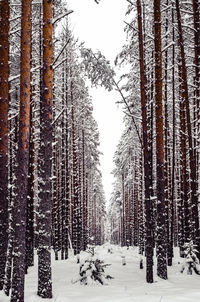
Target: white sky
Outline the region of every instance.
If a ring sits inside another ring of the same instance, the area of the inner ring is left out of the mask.
[[[85,40],[85,47],[92,48],[95,52],[98,48],[112,63],[116,56],[121,50],[122,46],[125,41],[125,34],[123,30],[124,27],[125,13],[127,6],[127,0],[100,0],[100,4],[96,4],[94,0],[66,0],[70,9],[74,10],[73,14],[70,15],[71,27],[75,35],[81,42]],[[122,121],[123,117],[122,109],[115,104],[120,98],[117,92],[108,92],[103,88],[94,88],[89,91],[93,99],[94,112],[93,114],[98,124],[100,135],[100,149],[103,153],[101,160],[101,168],[103,179],[103,183],[107,201],[109,200],[112,190],[113,176],[110,174],[113,168],[113,158],[115,150],[123,129]]]

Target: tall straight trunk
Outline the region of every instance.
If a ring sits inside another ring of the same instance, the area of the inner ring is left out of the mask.
[[[8,173],[9,177],[9,181],[8,183],[10,187],[8,197],[8,244],[6,262],[6,266],[4,280],[4,291],[7,296],[9,296],[11,285],[11,278],[12,262],[13,256],[12,258],[13,246],[13,218],[13,201],[12,203],[13,197],[13,178],[14,154],[14,142],[13,135],[10,134],[9,141],[9,168]],[[15,128],[14,125],[15,120],[14,118],[9,120],[9,131],[11,134],[11,129]],[[17,96],[17,91],[16,94]]]
[[[194,60],[195,68],[195,86],[196,86],[195,90],[196,104],[195,103],[196,108],[195,109],[197,117],[197,134],[200,126],[200,120],[199,122],[200,114],[200,68],[200,12],[199,14],[200,5],[198,0],[192,0],[193,8],[193,12],[194,32],[194,52],[195,56]]]
[[[51,262],[51,216],[52,206],[51,183],[52,147],[52,115],[53,93],[53,70],[52,66],[53,60],[53,28],[52,24],[53,10],[53,0],[44,0],[43,3],[43,64],[41,109],[41,143],[40,156],[41,160],[40,165],[40,176],[41,180],[40,189],[41,187],[40,195],[39,214],[38,221],[39,225],[38,270],[38,295],[44,298],[52,298]]]
[[[9,0],[2,0],[0,3],[0,18],[1,22],[0,27],[0,290],[3,290],[4,279],[6,260],[7,247],[8,241],[7,233],[8,223],[8,120],[9,98],[9,81],[8,83],[9,75]]]
[[[140,160],[139,158],[140,165],[139,163],[140,171],[140,175],[139,182],[140,186],[139,191],[139,203],[138,207],[139,219],[139,252],[142,256],[143,255],[144,249],[144,214],[143,197],[143,171],[143,156],[142,151],[141,149]]]
[[[190,113],[189,95],[188,88],[187,73],[185,55],[183,35],[181,19],[180,7],[179,0],[176,0],[176,7],[178,27],[178,31],[179,39],[178,39],[180,51],[181,57],[180,55],[181,61],[182,74],[183,86],[182,84],[183,91],[182,93],[185,104],[186,110],[187,132],[188,132],[189,154],[190,175],[191,183],[191,190],[192,212],[193,234],[193,239],[198,246],[198,251],[200,254],[200,249],[199,226],[199,221],[198,206],[197,185],[196,174],[197,176],[196,161],[194,155],[194,151],[192,137],[192,131]]]
[[[18,115],[17,115],[13,118],[13,122],[11,119],[10,122],[10,129],[8,130],[14,129],[14,133],[9,137],[9,183],[10,187],[9,194],[9,221],[8,238],[8,242],[7,257],[5,274],[4,287],[4,291],[7,296],[9,296],[11,287],[11,277],[12,273],[13,257],[14,234],[14,223],[13,219],[14,211],[14,196],[16,185],[16,179],[14,176],[16,172],[16,169],[15,160],[17,152],[18,132]],[[17,104],[18,101],[18,88],[16,86],[15,98]]]
[[[83,198],[82,182],[83,184],[82,177],[82,160],[83,162],[82,155],[82,149],[81,134],[81,130],[80,133],[80,138],[78,144],[78,148],[79,152],[78,157],[78,189],[79,207],[79,217],[78,234],[80,250],[83,250],[83,242],[82,238],[83,224],[82,220],[83,206]]]
[[[58,177],[58,173],[57,169],[58,163],[57,165],[58,159],[58,143],[56,139],[56,130],[57,126],[58,125],[54,124],[52,136],[53,143],[52,150],[52,180],[52,226],[53,246],[53,247],[55,254],[55,260],[58,260],[58,213],[58,204],[57,193],[58,187],[57,189]],[[56,117],[56,114],[54,109],[53,115],[53,119],[57,118]]]
[[[68,104],[68,65],[68,61],[67,60],[65,69],[66,71],[66,84],[65,82],[66,90],[66,97],[65,101],[66,111],[66,117],[65,126],[66,130],[65,137],[66,155],[65,153],[66,159],[65,158],[66,164],[66,169],[65,174],[66,180],[65,178],[66,188],[66,206],[65,218],[66,222],[65,227],[66,228],[65,233],[66,237],[65,238],[65,259],[69,258],[68,257],[68,250],[69,230],[69,226],[70,206],[70,181],[69,162],[69,137],[68,139],[69,133],[69,123]],[[67,56],[67,52],[66,50],[66,54]]]
[[[83,129],[82,132],[82,148],[83,152],[82,157],[83,155],[82,168],[83,188],[83,211],[82,215],[83,223],[82,222],[83,228],[83,250],[86,250],[87,246],[87,219],[86,215],[87,211],[86,204],[86,172],[85,155],[85,133]]]
[[[43,47],[42,36],[42,13],[43,15],[42,6],[44,4],[40,3],[39,6],[39,11],[38,16],[39,20],[38,24],[39,38],[39,46],[38,44],[39,52],[39,109],[41,113],[41,103],[42,85],[42,69],[43,65],[42,58]],[[36,222],[35,233],[35,248],[39,247],[38,246],[38,220],[39,206],[39,202],[36,207],[36,216],[35,218]],[[37,172],[38,178],[40,175],[40,148],[41,140],[39,140],[38,153],[36,165],[37,167]],[[40,183],[39,180],[37,185],[38,187],[38,194],[40,191]],[[39,198],[39,193],[38,195],[38,200]]]
[[[15,236],[14,241],[14,255],[12,277],[12,283],[11,302],[24,302],[24,285],[25,263],[25,253],[26,247],[25,243],[26,227],[26,204],[27,198],[28,178],[29,156],[29,146],[30,124],[30,111],[31,89],[31,30],[32,26],[31,22],[32,4],[32,0],[22,0],[21,38],[21,49],[20,72],[20,102],[19,125],[19,133],[18,144],[17,159],[16,182],[16,197],[14,203],[15,208],[14,215]]]
[[[172,151],[172,180],[171,199],[171,206],[172,204],[171,213],[171,224],[170,243],[171,257],[173,257],[173,249],[175,232],[174,225],[174,220],[175,214],[174,216],[175,202],[175,161],[176,133],[176,129],[175,100],[175,46],[173,43],[172,50],[172,98],[173,105],[172,103],[173,119],[173,132]],[[172,41],[175,42],[175,38],[174,19],[174,8],[172,4],[172,13],[171,11],[172,17],[172,27],[173,25],[172,32]]]
[[[138,246],[138,217],[139,213],[138,196],[139,192],[138,188],[139,184],[138,169],[138,162],[136,158],[135,156],[135,162],[134,166],[135,170],[134,179],[134,196],[132,191],[131,196],[133,195],[133,216],[134,214],[133,221],[133,233],[134,231],[133,242],[134,246]]]
[[[145,221],[146,225],[146,256],[147,260],[146,271],[146,281],[149,283],[153,283],[153,247],[152,224],[152,213],[151,190],[151,170],[149,164],[150,159],[151,155],[148,149],[148,138],[147,115],[147,109],[146,80],[145,68],[144,57],[144,48],[142,20],[142,15],[141,4],[140,0],[137,0],[137,5],[138,27],[139,46],[140,66],[140,83],[141,83],[140,87],[141,99],[142,121],[143,145],[144,174],[145,194],[145,203],[146,217]]]
[[[65,228],[66,220],[66,188],[65,184],[66,162],[66,156],[65,151],[66,153],[65,137],[66,133],[65,132],[65,113],[64,111],[62,115],[61,128],[62,128],[61,133],[61,259],[64,260],[65,247],[66,237],[66,226]],[[63,109],[65,105],[65,64],[63,64],[62,71],[62,98],[63,96],[62,104]]]
[[[199,152],[200,146],[200,15],[199,8],[200,10],[200,5],[198,0],[192,0],[193,8],[194,32],[194,52],[195,56],[194,60],[195,70],[195,74],[194,83],[196,87],[195,89],[194,110],[194,154],[196,162],[197,169],[196,182],[197,190],[198,192],[199,172],[199,168],[200,150]]]
[[[178,203],[177,201],[178,227],[178,242],[180,250],[180,256],[184,258],[184,227],[185,223],[184,210],[184,206],[185,202],[184,197],[186,196],[185,192],[186,186],[186,153],[185,155],[186,147],[186,132],[186,128],[185,113],[184,108],[185,110],[183,95],[183,88],[182,67],[179,60],[178,68],[179,84],[179,117],[180,121],[179,130],[180,131],[179,148],[181,151],[181,153],[177,159],[177,185],[178,183],[177,192],[177,197]],[[178,139],[177,141],[177,146],[178,144]]]
[[[32,84],[31,87],[31,99],[30,101],[32,105],[30,109],[30,126],[29,147],[29,165],[28,178],[27,199],[27,215],[26,236],[26,256],[25,261],[26,267],[25,269],[27,274],[28,267],[33,266],[34,262],[34,153],[35,149],[34,142],[34,138],[33,117],[34,116],[33,109],[34,106],[33,103],[34,88]],[[31,42],[31,69],[32,67],[32,40]],[[32,79],[31,77],[31,81],[32,83]]]
[[[167,279],[166,251],[165,226],[165,197],[164,174],[164,155],[163,132],[163,123],[162,88],[162,55],[161,32],[161,21],[160,0],[154,0],[154,34],[155,56],[155,91],[156,113],[156,147],[157,181],[157,273],[159,277],[163,279]]]
[[[122,247],[125,246],[125,201],[124,203],[125,199],[125,186],[124,181],[125,183],[124,171],[122,171],[122,207],[121,212],[122,210],[121,217],[121,245]]]
[[[184,227],[182,237],[182,243],[189,242],[191,238],[191,232],[190,223],[191,219],[190,214],[190,209],[189,198],[188,189],[189,185],[188,180],[187,159],[186,150],[187,150],[186,137],[186,122],[185,117],[186,119],[185,108],[184,100],[181,96],[180,99],[180,144],[181,156],[180,160],[181,166],[180,164],[181,178],[181,199],[183,203],[183,209],[182,209],[184,217]],[[182,96],[182,90],[181,88],[180,95]],[[180,82],[180,87],[183,87],[182,86],[183,81],[181,84]],[[180,246],[181,249],[184,246]]]
[[[85,190],[85,216],[84,214],[85,218],[85,246],[86,248],[89,241],[89,199],[88,195],[90,194],[88,194],[89,188],[89,174],[87,170],[86,171],[86,175],[85,179],[86,177]]]
[[[164,89],[164,111],[165,115],[164,122],[165,120],[164,133],[164,151],[165,163],[164,167],[165,183],[165,190],[166,218],[167,250],[167,262],[168,266],[172,266],[173,246],[172,247],[170,243],[171,227],[171,220],[172,216],[171,214],[172,210],[171,195],[171,176],[170,157],[169,136],[170,130],[169,132],[168,101],[168,82],[167,84],[168,78],[168,50],[167,48],[169,36],[168,35],[168,26],[169,22],[168,17],[168,11],[166,12],[165,29],[165,46],[166,48],[164,58],[165,62],[164,67],[165,68],[164,73],[164,82],[165,80]],[[169,2],[170,1],[166,0],[166,7],[168,7],[169,3]]]
[[[153,249],[155,246],[155,234],[156,218],[155,220],[156,211],[154,193],[154,173],[153,169],[154,163],[154,70],[151,66],[150,86],[149,98],[148,103],[149,111],[149,115],[147,123],[148,123],[149,139],[148,143],[149,157],[150,159],[149,164],[151,172],[150,173],[150,190],[151,200],[152,224],[152,231],[151,229],[153,240]],[[154,58],[154,51],[152,51],[152,61]]]
[[[26,237],[26,272],[28,268],[29,267],[34,265],[34,153],[35,147],[34,142],[33,121],[33,111],[31,106],[30,115],[30,141],[29,160],[28,185],[28,189],[27,194],[28,192],[27,199],[27,216]]]
[[[80,234],[79,230],[80,226],[80,204],[78,188],[78,162],[76,146],[76,135],[75,130],[76,132],[75,125],[75,114],[74,97],[73,93],[74,85],[72,78],[71,81],[71,118],[72,126],[71,124],[72,130],[72,159],[73,179],[73,192],[72,190],[73,198],[73,212],[72,231],[72,235],[75,255],[80,253]]]

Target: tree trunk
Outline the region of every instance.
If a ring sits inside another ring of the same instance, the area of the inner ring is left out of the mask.
[[[160,0],[154,0],[154,34],[155,56],[155,91],[156,113],[156,149],[157,171],[157,262],[157,273],[159,277],[163,279],[167,279],[166,251],[166,241],[165,234],[166,236],[165,217],[165,197],[164,174],[164,155],[163,132],[163,120],[162,97],[162,56],[161,33],[161,21]]]
[[[21,50],[20,73],[20,102],[19,125],[19,133],[18,144],[17,159],[16,182],[16,197],[14,203],[15,208],[14,215],[15,236],[14,241],[14,254],[12,278],[12,285],[11,302],[24,302],[24,285],[25,263],[25,254],[26,216],[26,204],[27,198],[28,178],[29,156],[29,146],[30,124],[30,111],[31,89],[31,32],[32,26],[31,22],[32,2],[31,0],[22,0],[21,38]]]
[[[144,171],[145,195],[146,225],[146,245],[145,243],[146,251],[147,264],[146,269],[146,281],[149,283],[153,283],[153,247],[152,224],[152,213],[151,190],[151,170],[149,164],[148,164],[151,159],[151,155],[148,149],[148,140],[147,117],[147,109],[146,80],[145,70],[144,55],[143,38],[142,19],[141,4],[140,0],[137,0],[138,29],[139,43],[140,68],[140,81],[141,85],[140,86],[141,100],[142,122],[143,144],[143,149]]]
[[[192,131],[190,113],[189,94],[188,90],[187,71],[186,66],[185,55],[183,35],[181,19],[180,8],[179,0],[176,0],[176,9],[177,15],[178,29],[179,39],[178,39],[181,57],[181,62],[182,74],[183,86],[182,84],[183,91],[182,93],[185,104],[186,110],[187,132],[188,132],[189,154],[190,175],[191,183],[191,190],[192,212],[193,234],[193,239],[197,245],[198,247],[198,252],[200,252],[200,248],[199,225],[198,203],[197,188],[197,182],[196,178],[197,174],[196,169],[196,161],[194,155],[194,151],[192,137]]]
[[[33,121],[33,111],[31,106],[30,119],[30,140],[29,161],[29,169],[28,176],[27,207],[27,216],[26,237],[26,273],[28,268],[29,267],[34,265],[34,155],[35,147],[34,142]]]
[[[0,290],[3,290],[4,279],[6,260],[7,247],[8,241],[7,231],[8,225],[8,120],[9,98],[9,81],[8,83],[9,75],[9,0],[2,0],[0,3],[0,18],[1,22],[0,29]]]
[[[173,256],[173,245],[175,240],[174,239],[175,235],[174,220],[175,214],[174,216],[175,208],[175,164],[176,152],[175,154],[176,140],[176,124],[175,97],[175,50],[175,46],[173,43],[172,50],[172,97],[173,105],[172,103],[173,119],[173,133],[172,152],[172,180],[171,199],[171,207],[172,205],[171,212],[171,228],[170,239],[170,243],[171,259]],[[172,34],[172,41],[175,42],[175,38],[174,19],[174,9],[172,4],[172,13],[171,11],[172,17],[172,27],[173,25]]]
[[[53,60],[53,28],[52,24],[53,10],[53,0],[44,0],[43,3],[43,64],[42,87],[41,110],[41,144],[40,155],[41,159],[40,168],[40,174],[41,182],[40,187],[41,189],[40,194],[39,215],[38,219],[39,227],[39,236],[38,259],[38,295],[44,298],[52,298],[51,262],[51,219],[52,205],[51,182],[52,148],[52,114],[53,92],[53,70],[52,66]]]

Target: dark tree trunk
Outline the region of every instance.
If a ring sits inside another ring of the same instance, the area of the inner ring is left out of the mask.
[[[163,132],[163,120],[162,97],[162,55],[161,32],[161,21],[160,0],[154,0],[154,33],[155,55],[155,91],[156,113],[156,143],[157,177],[157,273],[159,277],[163,279],[167,279],[166,251],[166,242],[165,209],[165,197],[164,174],[164,155]]]
[[[195,56],[194,60],[195,68],[195,79],[194,83],[196,87],[195,90],[195,108],[194,110],[197,121],[198,122],[194,121],[195,132],[198,136],[198,132],[200,128],[200,123],[199,118],[200,120],[200,86],[200,17],[199,13],[200,5],[198,0],[192,0],[193,7],[194,37],[194,52]],[[197,168],[199,163],[199,159],[198,157],[197,164]],[[199,147],[199,143],[195,140],[196,143]],[[195,156],[199,157],[199,153]],[[197,172],[197,177],[198,175],[198,170]]]
[[[175,233],[174,223],[175,217],[174,213],[175,205],[175,160],[176,156],[175,152],[176,142],[176,126],[175,97],[175,46],[173,43],[172,50],[172,99],[173,103],[172,107],[173,113],[172,112],[173,118],[173,132],[172,151],[172,180],[171,199],[171,225],[170,242],[171,260],[173,256],[173,248]],[[172,5],[172,13],[171,11],[172,17],[172,27],[173,25],[172,34],[172,41],[175,42],[175,38],[174,19],[174,9]]]
[[[31,106],[30,111],[30,132],[29,153],[29,162],[28,181],[27,202],[27,215],[26,236],[26,262],[25,260],[26,266],[26,274],[29,267],[34,265],[34,150],[35,152],[34,139],[33,118],[33,106]],[[33,98],[32,98],[34,91],[33,92],[33,87],[31,87],[31,102],[33,102]]]
[[[86,250],[87,246],[87,219],[86,215],[87,211],[86,198],[86,174],[85,167],[86,169],[85,162],[85,133],[83,129],[82,132],[82,144],[83,156],[82,169],[83,187],[83,211],[82,215],[83,223],[83,250]]]
[[[143,146],[144,173],[145,195],[145,211],[146,217],[145,221],[146,227],[146,256],[147,260],[146,273],[146,281],[149,283],[153,283],[153,243],[152,220],[152,213],[151,190],[151,170],[149,164],[151,160],[151,155],[148,149],[148,138],[147,115],[147,104],[146,85],[147,83],[145,71],[144,55],[143,38],[142,15],[141,4],[140,0],[137,0],[138,29],[139,41],[140,70],[140,81],[141,85],[140,86],[141,100],[142,122]]]
[[[185,104],[186,112],[187,130],[188,134],[189,152],[190,177],[191,181],[191,190],[192,212],[193,234],[193,239],[197,245],[199,250],[197,251],[200,252],[200,248],[199,225],[198,203],[197,188],[197,184],[196,175],[197,177],[196,163],[193,145],[192,136],[192,130],[190,114],[189,94],[188,90],[187,71],[186,65],[183,35],[181,19],[180,7],[179,0],[176,0],[176,7],[178,27],[178,33],[179,37],[178,41],[179,43],[181,63],[182,72],[182,78],[183,82],[182,87],[183,90],[182,93]]]
[[[65,158],[66,164],[65,179],[66,187],[66,203],[65,208],[66,206],[65,218],[66,222],[65,227],[65,259],[69,258],[68,257],[68,250],[69,230],[69,226],[70,206],[70,181],[69,162],[69,123],[68,104],[68,74],[67,70],[68,66],[66,63],[66,97],[65,101],[66,111],[66,117],[65,126],[66,130],[65,137],[66,155],[65,153],[66,159]]]
[[[5,0],[0,2],[0,18],[1,22],[0,29],[0,290],[3,290],[4,279],[6,260],[7,247],[8,241],[7,231],[8,225],[8,120],[9,98],[9,81],[8,83],[9,75],[9,1]]]
[[[61,128],[62,128],[61,137],[61,187],[61,259],[64,260],[65,256],[65,249],[66,237],[66,225],[65,227],[66,221],[66,188],[65,183],[66,163],[66,156],[65,151],[66,153],[66,147],[65,142],[66,144],[65,134],[66,136],[65,129],[65,110],[62,115]],[[62,86],[63,84],[62,91],[62,98],[63,98],[62,102],[62,106],[64,109],[65,103],[65,64],[63,64],[62,73]]]
[[[19,126],[19,133],[18,144],[17,159],[16,182],[16,197],[14,203],[15,210],[14,215],[15,238],[14,239],[14,255],[12,277],[12,285],[11,302],[24,302],[24,297],[25,259],[25,253],[26,247],[25,243],[26,227],[26,204],[27,198],[28,178],[29,156],[29,147],[30,125],[30,111],[31,89],[31,63],[30,65],[31,57],[31,30],[32,26],[31,22],[32,2],[31,0],[23,0],[22,3],[21,36],[21,50],[20,73],[20,103]]]
[[[53,59],[53,28],[52,24],[53,10],[53,0],[44,0],[43,3],[43,64],[42,87],[41,110],[41,139],[40,160],[41,158],[40,167],[40,176],[41,180],[40,187],[40,198],[38,222],[39,235],[38,260],[38,295],[44,298],[52,298],[51,262],[51,223],[52,203],[51,184],[52,144],[52,122],[53,76],[53,71],[52,67]]]
[[[73,210],[72,231],[72,238],[75,256],[76,255],[80,253],[80,234],[79,230],[80,226],[80,203],[78,191],[78,167],[77,152],[76,148],[75,117],[75,111],[73,90],[74,88],[73,83],[73,79],[71,79],[71,109],[72,133],[72,156],[73,182],[73,192],[72,190],[73,198]]]
[[[10,156],[9,161],[9,183],[10,187],[9,194],[9,220],[8,241],[8,247],[7,254],[6,269],[5,274],[4,291],[7,296],[9,296],[11,287],[11,279],[13,260],[13,256],[14,234],[14,224],[13,220],[14,212],[14,195],[16,184],[16,179],[14,176],[16,172],[16,166],[14,166],[14,158],[16,158],[17,151],[18,133],[18,116],[15,116],[10,122],[10,129],[8,130],[14,129],[14,131],[13,135],[10,135],[9,142],[10,140],[9,149]],[[18,90],[16,86],[16,91],[15,96],[16,104],[18,101]]]

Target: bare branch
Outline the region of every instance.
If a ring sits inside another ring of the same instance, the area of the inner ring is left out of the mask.
[[[113,82],[116,87],[117,90],[120,94],[125,105],[129,113],[131,118],[132,118],[133,123],[137,133],[141,146],[143,147],[143,145],[139,131],[137,125],[135,121],[135,119],[126,100],[126,99],[123,94],[120,88],[114,78],[112,78]]]
[[[61,111],[57,116],[57,118],[56,116],[52,123],[53,126],[64,112],[66,108],[65,106]]]
[[[59,16],[53,20],[52,24],[55,25],[55,23],[59,21],[66,16],[67,16],[72,13],[73,13],[73,10],[71,10]]]
[[[134,5],[132,1],[131,0],[127,0],[127,2],[128,2],[132,5]]]
[[[70,38],[69,38],[63,47],[58,55],[54,61],[52,65],[54,66],[55,64],[58,60],[65,49],[68,44],[69,44],[70,40]]]

